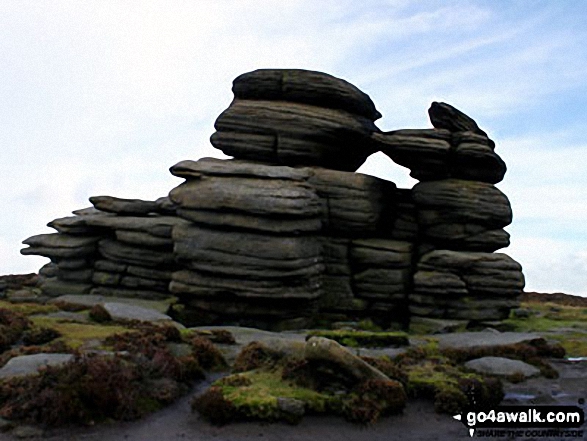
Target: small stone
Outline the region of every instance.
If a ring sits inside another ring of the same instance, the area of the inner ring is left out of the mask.
[[[517,360],[510,359],[502,357],[483,357],[477,359],[471,360],[464,364],[464,366],[477,372],[491,375],[506,376],[510,376],[516,374],[522,374],[526,378],[536,376],[540,374],[540,370],[537,368],[527,363]]]
[[[114,302],[107,302],[103,304],[104,309],[109,313],[113,321],[122,320],[156,321],[166,321],[171,320],[171,317],[154,310],[138,306]]]

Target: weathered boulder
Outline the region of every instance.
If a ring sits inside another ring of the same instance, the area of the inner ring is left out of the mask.
[[[140,306],[117,302],[106,302],[102,305],[113,321],[125,321],[132,320],[152,322],[165,321],[171,321],[171,318],[167,315],[152,309],[147,308]]]
[[[333,340],[322,337],[314,337],[308,339],[306,343],[305,353],[305,357],[308,361],[321,363],[325,362],[343,371],[354,378],[357,383],[364,381],[373,379],[378,380],[391,381],[387,376],[377,369],[350,352],[349,350]]]
[[[232,90],[236,98],[242,99],[263,100],[288,101],[341,110],[361,115],[374,121],[380,118],[381,114],[377,111],[369,96],[350,83],[346,81],[324,73],[299,69],[260,69],[240,75],[234,80]]]
[[[372,152],[369,137],[377,129],[373,122],[380,116],[369,97],[347,82],[322,73],[298,70],[258,70],[241,76],[234,81],[235,100],[218,118],[215,124],[217,132],[210,137],[212,144],[227,154],[238,158],[278,164],[321,166],[338,170],[355,171]]]
[[[38,369],[44,366],[60,366],[74,359],[72,354],[46,353],[39,353],[37,354],[17,356],[9,360],[0,370],[0,378],[9,378],[30,375],[38,373]]]

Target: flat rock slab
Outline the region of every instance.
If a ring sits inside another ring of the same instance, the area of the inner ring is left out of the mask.
[[[229,363],[232,363],[242,348],[248,344],[255,341],[263,344],[271,349],[287,354],[297,354],[302,356],[305,349],[306,332],[300,331],[272,332],[253,328],[234,326],[202,326],[189,329],[208,331],[215,330],[224,330],[228,331],[235,337],[236,345],[217,345]]]
[[[164,314],[168,311],[169,306],[175,302],[175,297],[170,297],[165,300],[157,301],[132,298],[112,297],[87,294],[89,295],[63,295],[50,300],[49,303],[54,304],[63,303],[88,307],[88,309],[97,304],[103,304],[107,302],[112,302],[136,306],[149,309]]]
[[[135,320],[152,322],[155,321],[171,321],[172,319],[167,315],[151,309],[129,304],[114,302],[106,302],[102,304],[106,310],[110,315],[113,321],[128,320]]]
[[[38,354],[19,356],[10,359],[5,366],[0,369],[0,378],[8,378],[33,374],[37,373],[38,369],[43,366],[56,366],[64,364],[72,360],[73,356],[72,354],[46,353],[40,353]]]
[[[493,357],[489,356],[468,361],[464,366],[477,372],[485,374],[504,376],[509,376],[515,374],[523,374],[525,378],[536,376],[540,374],[540,370],[536,367],[522,361],[501,357]]]
[[[531,333],[507,332],[499,333],[483,331],[484,332],[467,332],[441,335],[435,336],[439,342],[439,348],[461,348],[484,347],[507,345],[530,341],[543,338],[539,334]]]

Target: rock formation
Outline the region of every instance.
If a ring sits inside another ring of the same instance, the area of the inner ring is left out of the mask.
[[[236,324],[275,329],[308,326],[316,322],[369,318],[386,326],[394,323],[406,326],[410,316],[480,320],[502,320],[516,304],[525,282],[519,264],[506,255],[493,252],[509,245],[509,234],[502,229],[513,221],[509,199],[493,185],[502,180],[507,167],[494,151],[495,145],[471,118],[446,103],[433,103],[428,113],[434,128],[381,132],[373,123],[381,116],[370,98],[348,82],[323,73],[298,70],[264,69],[239,76],[233,83],[234,100],[216,121],[211,143],[234,159],[222,160],[207,158],[183,161],[170,168],[172,174],[186,180],[165,197],[152,202],[102,196],[89,198],[94,207],[48,223],[59,233],[34,236],[23,242],[30,246],[21,253],[48,256],[52,263],[42,268],[42,290],[48,297],[72,292],[149,299],[175,295],[183,308],[178,318],[190,324]],[[410,169],[413,177],[421,181],[411,189],[399,189],[391,182],[354,172],[369,155],[380,150],[395,162]]]

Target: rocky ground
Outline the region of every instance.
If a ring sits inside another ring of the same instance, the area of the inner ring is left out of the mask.
[[[323,335],[351,346],[350,351],[353,355],[393,358],[415,347],[437,350],[479,351],[475,360],[460,363],[502,377],[505,395],[501,404],[578,405],[586,410],[587,388],[587,305],[579,298],[561,295],[551,296],[530,293],[525,296],[522,307],[514,312],[510,319],[497,323],[483,323],[476,329],[463,330],[463,321],[415,320],[408,335],[410,346],[367,348],[369,341],[360,339],[357,333],[350,333],[356,339],[351,342],[346,329]],[[36,425],[26,421],[2,419],[0,423],[0,439],[41,438],[52,440],[147,440],[176,439],[221,440],[278,439],[306,440],[315,439],[357,440],[402,439],[410,440],[469,439],[467,429],[449,414],[436,412],[433,400],[410,397],[403,411],[367,425],[354,424],[339,416],[306,415],[298,424],[250,422],[233,422],[220,427],[211,424],[190,408],[193,396],[201,396],[217,379],[231,374],[228,366],[206,374],[205,379],[196,383],[190,392],[157,411],[132,422],[109,421],[79,426],[51,427]],[[113,350],[104,346],[105,339],[114,334],[131,330],[136,332],[139,322],[174,324],[164,315],[169,303],[86,296],[67,296],[44,303],[25,275],[17,278],[0,277],[4,299],[0,300],[0,309],[23,314],[30,322],[23,335],[36,335],[31,331],[41,327],[56,330],[60,335],[46,343],[38,343],[25,353],[21,339],[5,347],[0,362],[0,376],[2,384],[25,373],[36,371],[41,364],[52,363],[58,365],[68,361],[70,350],[61,354],[39,355],[59,350],[58,341],[84,352]],[[195,330],[180,330],[183,340],[177,343],[165,342],[166,350],[172,348],[175,357],[185,350],[194,352],[185,338],[191,331],[208,336],[233,335],[237,344],[216,343],[229,365],[233,365],[242,349],[252,342],[259,342],[265,347],[278,352],[290,354],[306,350],[307,331],[275,333],[248,328],[224,327],[230,334],[208,327]],[[505,347],[535,340],[541,337],[550,343],[562,345],[566,351],[565,357],[542,356],[541,361],[546,365],[524,363],[509,354],[494,353],[488,348]],[[379,338],[391,338],[386,334],[379,332],[369,335]],[[508,360],[482,355],[507,355]],[[109,321],[103,322],[100,318],[104,311]],[[361,325],[346,323],[347,328]],[[0,411],[6,415],[6,407]]]

